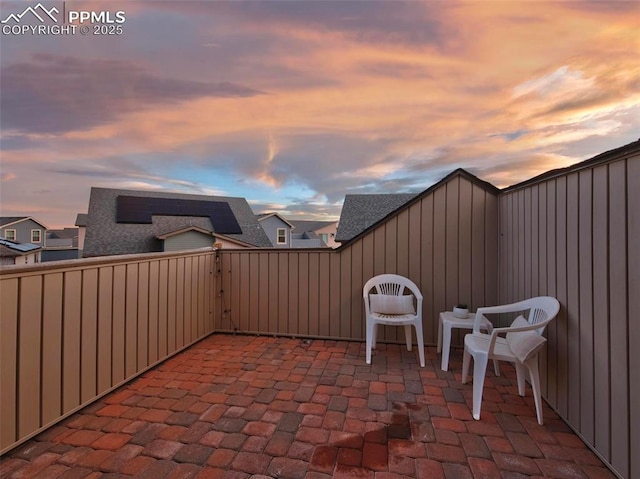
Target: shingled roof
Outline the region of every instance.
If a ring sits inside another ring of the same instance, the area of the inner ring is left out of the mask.
[[[409,194],[354,194],[346,195],[339,222],[335,240],[338,242],[345,242],[350,240],[400,207],[415,197],[418,193],[411,193]]]
[[[168,231],[174,231],[193,226],[207,231],[216,232],[208,216],[189,216],[185,214],[180,216],[154,215],[151,223],[117,223],[117,205],[119,196],[138,197],[215,202],[220,202],[228,204],[242,232],[238,234],[227,234],[228,237],[258,247],[270,247],[271,243],[256,219],[245,198],[196,195],[150,191],[108,189],[93,187],[91,191],[87,221],[87,227],[83,255],[87,257],[96,256],[153,252],[162,251],[162,242],[157,237]]]

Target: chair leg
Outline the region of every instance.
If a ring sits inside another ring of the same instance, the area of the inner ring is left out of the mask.
[[[526,367],[522,363],[514,362],[515,367],[517,376],[518,394],[521,396],[525,396],[525,389],[526,371]]]
[[[451,325],[444,325],[443,329],[442,348],[441,366],[441,370],[446,371],[448,370],[448,364],[450,355],[451,335]]]
[[[473,397],[473,418],[479,421],[480,417],[482,398],[484,381],[485,377],[488,360],[488,357],[478,357],[477,354],[474,358]]]
[[[415,323],[416,334],[420,363],[421,367],[425,368],[425,359],[424,344],[422,324],[421,322]]]
[[[371,352],[374,341],[375,341],[374,336],[374,330],[377,325],[367,322],[366,327],[366,364],[371,364],[371,357],[372,353]]]
[[[539,374],[538,359],[537,355],[527,361],[526,366],[528,368],[536,409],[537,419],[539,424],[543,426],[543,417],[541,395]]]
[[[406,325],[404,326],[405,332],[405,337],[406,341],[407,351],[411,351],[412,347],[412,336],[411,325]]]
[[[496,359],[493,360],[494,367],[494,371],[496,376],[500,376],[499,363],[500,362]]]
[[[377,342],[378,324],[379,323],[374,323],[373,328],[372,343],[372,349],[376,349]]]
[[[461,378],[461,380],[462,384],[466,384],[468,377],[468,373],[470,362],[471,355],[470,354],[465,347],[463,355],[462,380]]]

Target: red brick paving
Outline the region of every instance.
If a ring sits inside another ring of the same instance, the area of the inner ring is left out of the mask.
[[[611,478],[615,477],[554,412],[545,406],[545,426],[537,425],[530,389],[524,399],[516,395],[514,368],[504,364],[500,378],[487,374],[481,422],[471,419],[472,386],[460,384],[460,351],[453,351],[450,372],[441,372],[434,348],[426,348],[427,368],[418,367],[415,351],[409,353],[400,346],[379,344],[370,366],[364,363],[364,343],[244,336],[213,335],[1,457],[0,476],[4,479],[35,478],[90,479],[131,477],[161,479],[258,479],[272,477],[291,479],[364,478],[370,479],[505,478],[526,475],[560,478]]]

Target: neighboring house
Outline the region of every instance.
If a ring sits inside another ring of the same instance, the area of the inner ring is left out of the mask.
[[[341,245],[335,240],[338,225],[338,221],[323,221],[301,220],[289,220],[294,227],[292,234],[292,239],[293,247],[327,247],[336,248]],[[310,246],[312,242],[318,245]]]
[[[0,266],[14,265],[35,264],[41,262],[41,247],[38,245],[30,243],[20,243],[2,238],[0,238]]]
[[[246,200],[242,198],[196,195],[151,191],[121,190],[93,187],[91,192],[86,223],[86,232],[83,248],[83,257],[142,253],[181,249],[190,249],[220,243],[229,247],[270,247],[271,243],[258,222]],[[79,214],[79,222],[84,223]]]
[[[47,230],[45,238],[45,242],[41,257],[42,262],[76,259],[79,259],[78,242],[79,228],[68,228]]]
[[[264,213],[256,216],[257,220],[269,239],[273,247],[280,248],[292,248],[292,242],[291,233],[293,229],[293,224],[285,219],[277,213],[273,212],[274,213]]]
[[[32,217],[0,217],[0,237],[18,243],[31,243],[40,246],[44,244],[44,238],[47,227]]]
[[[341,243],[347,242],[398,209],[412,199],[416,197],[417,193],[410,194],[349,194],[345,196],[340,218],[338,224],[335,241]]]

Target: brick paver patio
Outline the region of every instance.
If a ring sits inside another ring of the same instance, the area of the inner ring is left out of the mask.
[[[513,368],[505,364],[500,378],[487,374],[481,421],[471,419],[471,385],[460,384],[461,350],[453,351],[449,372],[441,372],[434,348],[427,348],[427,368],[419,368],[415,354],[397,345],[379,345],[370,367],[364,363],[364,343],[247,336],[213,335],[36,437],[2,458],[0,473],[1,478],[110,479],[124,477],[151,478],[283,478],[287,479],[358,478],[384,479],[405,478],[515,478],[532,476],[593,479],[615,477],[551,409],[545,406],[545,426],[537,425],[530,388],[526,398],[518,397]]]

